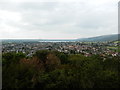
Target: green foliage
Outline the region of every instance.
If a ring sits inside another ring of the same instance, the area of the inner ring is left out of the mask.
[[[40,50],[36,52],[35,56],[36,56],[45,63],[47,58],[47,55],[51,52],[47,50]]]
[[[62,53],[58,53],[57,55],[60,60],[61,60],[61,64],[65,64],[69,63],[68,59],[68,55],[61,52]]]
[[[35,75],[35,70],[33,68],[25,66],[25,65],[16,64],[12,64],[8,67],[10,68],[4,67],[3,66],[3,71],[2,76],[3,74],[3,79],[2,83],[4,83],[2,85],[3,89],[6,88],[27,88],[25,87],[30,88],[32,87],[32,80],[34,73]]]
[[[41,63],[36,60],[36,63],[31,61],[31,63],[23,64],[25,63],[20,63],[20,60],[26,57],[24,54],[20,53],[9,53],[3,54],[3,59],[2,57],[3,65],[3,88],[38,88],[42,89],[51,88],[61,88],[59,89],[68,88],[66,89],[75,88],[119,88],[120,82],[120,76],[119,78],[120,72],[120,67],[119,69],[120,63],[118,57],[114,57],[110,58],[107,55],[105,61],[101,56],[97,55],[94,55],[90,57],[86,57],[80,54],[65,54],[60,52],[54,51],[43,50],[36,52],[36,53],[33,57],[37,56],[40,59],[38,60],[44,62],[40,64],[38,63]],[[45,71],[39,71],[41,70],[34,67],[32,66],[36,65],[36,67],[39,67],[40,65],[44,66],[45,69],[42,69]],[[28,59],[24,60],[27,61],[27,60]]]
[[[12,63],[18,63],[20,59],[25,58],[27,56],[21,52],[17,53],[13,52],[8,52],[10,53],[4,53],[2,56],[2,65],[5,66],[3,65],[8,66]]]

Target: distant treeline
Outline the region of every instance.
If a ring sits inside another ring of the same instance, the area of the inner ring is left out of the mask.
[[[65,88],[69,89],[74,88],[119,88],[120,84],[120,67],[119,69],[120,64],[120,60],[116,57],[110,58],[106,57],[106,59],[105,59],[98,55],[94,55],[89,57],[86,57],[80,54],[67,54],[56,51],[40,50],[42,51],[38,51],[31,57],[26,57],[26,55],[22,53],[17,53],[13,52],[9,53],[6,53],[2,55],[2,73],[3,79],[2,83],[3,89],[14,88],[32,88],[36,89],[38,88],[42,89],[53,88],[61,88],[59,89]]]

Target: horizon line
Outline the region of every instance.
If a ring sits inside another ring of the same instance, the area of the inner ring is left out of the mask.
[[[24,40],[28,39],[31,40],[35,39],[44,40],[73,40],[78,39],[89,38],[102,36],[107,36],[105,35],[99,35],[95,36],[86,37],[76,38],[0,38],[0,40],[20,40],[20,39]],[[118,34],[119,36],[119,33],[115,33],[117,34],[106,34],[109,35],[114,35]]]

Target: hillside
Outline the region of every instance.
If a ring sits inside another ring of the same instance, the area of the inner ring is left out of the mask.
[[[106,35],[94,37],[89,38],[85,38],[77,39],[79,41],[84,41],[88,42],[88,41],[92,42],[96,42],[99,41],[97,42],[108,41],[113,41],[118,40],[118,37],[120,40],[120,34],[114,34],[110,35]]]

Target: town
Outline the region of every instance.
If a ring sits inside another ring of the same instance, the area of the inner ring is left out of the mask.
[[[63,52],[69,54],[81,54],[87,57],[93,55],[97,55],[97,54],[101,56],[105,57],[106,55],[111,57],[115,57],[119,55],[118,53],[119,51],[118,41],[106,42],[80,42],[76,41],[76,42],[71,41],[67,42],[49,42],[51,41],[43,42],[39,42],[35,41],[37,42],[3,42],[2,45],[2,53],[12,52],[16,52],[16,53],[20,52],[25,53],[28,57],[32,57],[32,56],[36,51],[41,50],[55,50],[61,52]]]

